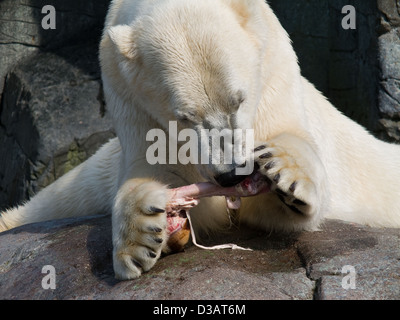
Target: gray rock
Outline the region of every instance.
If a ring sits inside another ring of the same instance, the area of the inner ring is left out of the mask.
[[[384,129],[385,135],[387,135],[391,140],[400,141],[400,121],[394,121],[386,119],[381,119],[380,122]]]
[[[380,111],[385,119],[400,119],[400,29],[393,29],[393,30],[383,35],[379,38],[380,54],[379,56],[381,68],[381,77],[379,100]]]
[[[100,84],[100,77],[97,54],[97,41],[87,44],[68,47],[54,52],[41,53],[19,65],[8,74],[0,108],[0,186],[0,207],[14,205],[35,193],[86,159],[97,150],[99,146],[114,136],[110,119],[101,117],[99,95],[101,91]]]
[[[395,79],[400,80],[400,59],[399,61],[400,53],[400,30],[394,29],[389,32],[383,35],[379,38],[379,42],[380,52],[379,57],[381,65],[381,80]]]
[[[300,236],[298,244],[299,252],[305,262],[309,278],[317,281],[316,299],[391,299],[400,300],[400,246],[400,229],[376,229],[350,224],[333,221],[324,227],[324,232],[305,233]],[[355,289],[343,289],[342,284],[343,280],[347,273],[342,273],[344,266],[353,266],[355,271]]]
[[[400,37],[400,28],[394,29],[380,37],[379,41],[380,49],[380,60],[381,72],[379,90],[379,109],[381,114],[381,118],[380,122],[383,128],[384,134],[383,138],[389,138],[389,140],[399,142],[400,140],[399,128],[400,110]]]
[[[383,28],[386,32],[391,30],[392,28],[399,27],[400,25],[400,4],[398,0],[377,0],[377,5],[379,10],[382,14],[381,24]]]
[[[0,299],[192,299],[196,300],[233,299],[259,300],[272,299],[284,300],[289,299],[400,299],[400,280],[398,276],[400,269],[400,230],[382,230],[334,221],[328,221],[320,232],[292,234],[267,234],[246,229],[233,232],[212,240],[208,240],[206,244],[233,242],[253,249],[254,251],[225,250],[209,251],[190,246],[183,252],[162,257],[153,269],[132,281],[115,281],[112,266],[111,224],[109,215],[55,221],[23,226],[0,234]],[[341,272],[343,265],[353,265],[356,272],[356,289],[345,290],[341,287],[344,276]],[[56,289],[43,289],[42,280],[46,275],[41,272],[45,264],[54,266],[56,273]]]
[[[380,121],[384,133],[382,137],[391,141],[400,142],[399,130],[400,108],[400,11],[400,5],[399,1],[393,0],[378,0],[378,7],[381,16],[379,32],[380,34],[378,42],[379,50],[378,60],[380,69],[380,81],[378,89]]]

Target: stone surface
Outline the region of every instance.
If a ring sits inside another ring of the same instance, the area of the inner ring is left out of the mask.
[[[57,51],[41,53],[14,68],[7,77],[0,107],[0,208],[16,204],[32,195],[86,159],[101,145],[114,135],[111,122],[107,117],[101,118],[99,95],[101,91],[97,51],[97,40],[85,44],[66,47]]]
[[[299,253],[306,265],[308,275],[310,279],[318,281],[315,299],[400,299],[400,229],[374,229],[357,225],[338,222],[334,221],[324,227],[324,232],[306,233],[300,235],[298,245]],[[342,273],[343,266],[354,266],[356,273],[355,282],[357,288],[346,290],[342,288],[342,282],[347,273]]]
[[[381,32],[387,32],[391,30],[393,28],[400,27],[400,5],[399,0],[377,0],[377,2],[378,8],[381,13]]]
[[[375,229],[331,220],[325,224],[322,231],[286,235],[282,234],[267,234],[246,229],[230,233],[213,240],[208,240],[207,244],[229,242],[252,248],[253,251],[226,250],[212,251],[190,246],[183,252],[161,258],[153,269],[138,279],[130,281],[115,281],[112,266],[111,225],[109,216],[59,220],[24,226],[0,234],[0,299],[156,299],[233,300],[238,299],[255,300],[276,299],[280,300],[293,299],[305,300],[322,299],[400,299],[400,230],[388,229]],[[42,281],[47,274],[41,272],[44,265],[53,265],[56,272],[56,289],[42,289]],[[346,274],[341,272],[344,265],[352,265],[356,270],[355,289],[342,289],[342,282]]]
[[[380,53],[379,57],[381,66],[380,87],[380,110],[384,118],[389,119],[393,119],[400,120],[400,28],[394,29],[379,37]]]

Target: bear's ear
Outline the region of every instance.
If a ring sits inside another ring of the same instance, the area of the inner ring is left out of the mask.
[[[263,0],[225,0],[227,3],[236,14],[239,19],[240,25],[245,26],[249,21],[249,20],[253,19],[258,16],[260,12],[262,9],[261,4],[263,5],[265,4]]]
[[[119,52],[124,56],[129,59],[133,59],[135,57],[135,53],[134,32],[132,27],[127,25],[118,25],[110,27],[107,31],[109,36],[111,40],[116,46]]]

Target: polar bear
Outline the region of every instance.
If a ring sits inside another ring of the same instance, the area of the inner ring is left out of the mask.
[[[118,138],[111,140],[89,159],[43,190],[22,206],[3,212],[0,221],[0,232],[27,223],[60,218],[108,212],[112,212],[113,260],[115,274],[118,279],[134,279],[152,267],[163,252],[168,252],[165,211],[169,188],[201,181],[210,181],[225,186],[234,185],[240,181],[234,170],[243,164],[238,162],[215,164],[180,164],[150,165],[144,156],[151,143],[145,134],[156,127],[168,133],[168,122],[177,120],[179,129],[190,128],[197,132],[206,129],[253,129],[257,144],[252,155],[260,171],[271,184],[271,192],[244,199],[239,214],[240,222],[266,230],[316,230],[324,219],[333,218],[380,227],[400,227],[400,147],[377,140],[363,128],[340,113],[301,75],[296,56],[287,34],[268,5],[261,0],[115,0],[110,5],[100,46],[100,60],[107,109],[113,119]],[[191,214],[194,227],[207,231],[217,231],[225,227],[229,220],[224,199],[220,197],[203,199]]]

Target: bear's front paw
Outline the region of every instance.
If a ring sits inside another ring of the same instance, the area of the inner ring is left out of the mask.
[[[314,212],[317,201],[316,187],[309,175],[305,171],[298,163],[302,159],[297,159],[283,148],[272,143],[264,143],[254,149],[254,158],[259,167],[259,172],[266,177],[271,189],[285,206],[292,212],[303,217],[310,217]]]
[[[115,275],[117,279],[125,280],[139,277],[142,273],[151,269],[159,258],[163,249],[166,247],[166,243],[168,236],[166,229],[167,225],[167,218],[165,210],[168,199],[168,193],[166,187],[156,182],[153,181],[144,183],[128,183],[122,187],[117,197],[113,214],[113,243],[114,247],[113,256],[113,262]]]

